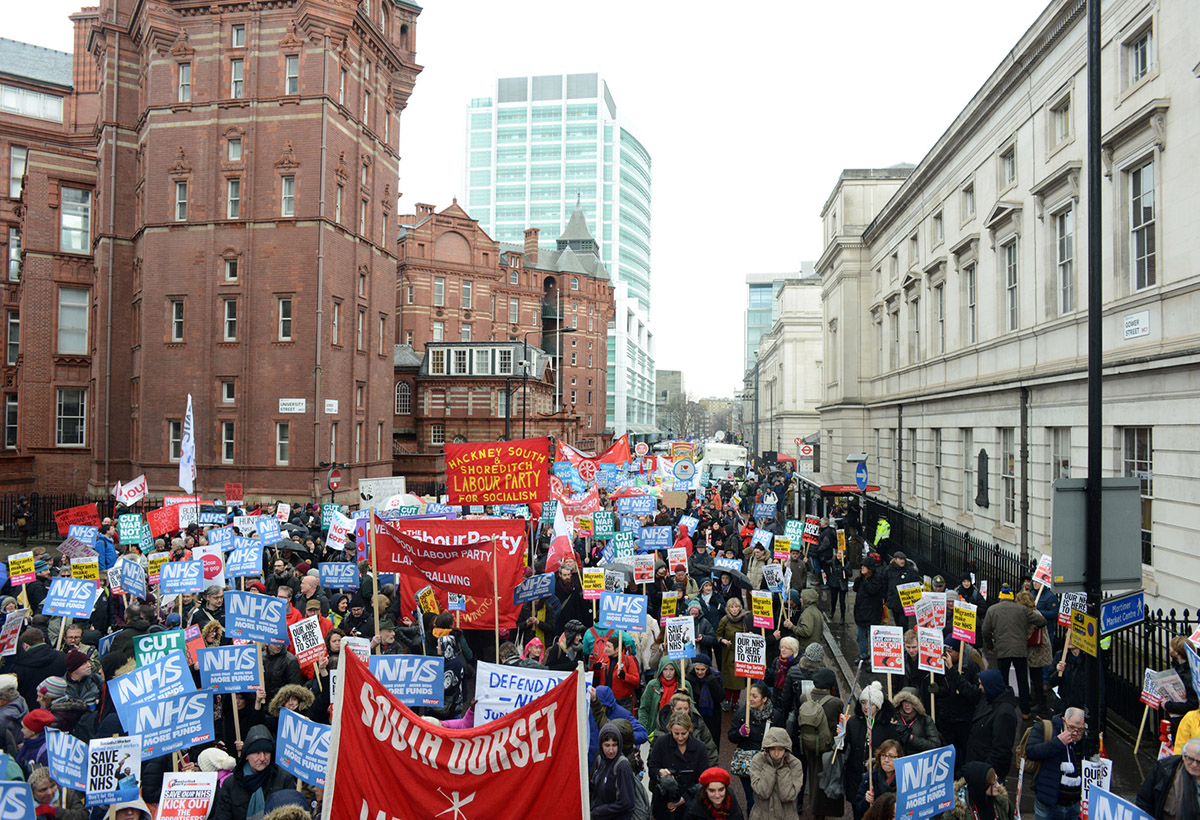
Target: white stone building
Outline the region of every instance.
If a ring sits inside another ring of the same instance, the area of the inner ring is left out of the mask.
[[[823,286],[825,334],[825,400],[821,410],[824,480],[854,483],[847,453],[866,451],[871,475],[891,502],[1019,551],[1051,552],[1051,481],[1064,476],[1083,478],[1086,471],[1086,100],[1084,0],[1053,0],[916,167],[844,172],[822,210],[826,246],[817,267]],[[1127,546],[1142,553],[1144,588],[1157,605],[1194,609],[1200,568],[1200,333],[1196,319],[1200,312],[1200,80],[1200,4],[1185,2],[1111,0],[1103,5],[1102,100],[1105,474],[1142,477],[1142,543]],[[978,472],[981,452],[987,455],[984,482]]]

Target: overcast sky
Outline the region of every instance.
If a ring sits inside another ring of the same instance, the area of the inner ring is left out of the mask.
[[[417,59],[424,67],[401,122],[401,213],[411,212],[416,201],[443,207],[463,192],[465,109],[471,97],[490,95],[495,77],[596,71],[606,78],[622,120],[653,155],[652,324],[657,335],[657,368],[684,370],[686,390],[698,396],[729,396],[741,387],[746,273],[792,271],[821,254],[819,212],[841,169],[918,162],[1046,5],[1046,0],[1010,0],[1000,6],[968,0],[845,0],[839,3],[781,0],[720,3],[709,0],[609,0],[605,4],[535,0],[427,2],[417,24]],[[3,36],[67,51],[72,49],[69,15],[83,3],[57,0],[23,3],[8,0]]]

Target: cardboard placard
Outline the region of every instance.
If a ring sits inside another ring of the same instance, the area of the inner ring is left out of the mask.
[[[765,679],[766,667],[766,641],[764,637],[753,633],[742,632],[735,635],[734,649],[735,653],[734,672],[735,676],[756,679]]]
[[[959,600],[954,604],[952,620],[952,637],[972,644],[976,643],[976,635],[977,605],[970,604]]]
[[[773,597],[771,592],[762,590],[751,590],[752,620],[754,628],[774,628],[773,611]]]
[[[872,672],[876,674],[904,674],[904,662],[903,631],[900,627],[894,626],[871,625],[870,630],[870,644],[872,664]]]

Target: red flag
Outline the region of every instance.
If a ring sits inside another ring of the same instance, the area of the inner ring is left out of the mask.
[[[546,561],[546,571],[551,572],[557,571],[562,561],[569,558],[574,560],[575,556],[572,544],[571,531],[567,524],[562,511],[562,504],[558,503],[555,510],[555,519],[553,527],[553,535]]]
[[[396,572],[432,585],[443,591],[465,595],[484,596],[492,594],[494,585],[491,552],[493,545],[491,541],[459,544],[437,544],[400,531],[395,523],[376,518],[376,542],[380,550],[379,570],[386,572]]]
[[[470,729],[448,729],[425,722],[384,688],[352,652],[344,652],[328,753],[329,765],[322,820],[397,818],[408,820],[465,820],[511,817],[581,818],[588,816],[586,798],[586,753],[587,735],[582,677],[578,670],[537,699],[496,720]]]

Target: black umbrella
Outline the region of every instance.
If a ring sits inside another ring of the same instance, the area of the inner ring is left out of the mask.
[[[310,557],[315,557],[315,553],[310,550],[302,543],[297,542],[290,539],[280,539],[266,545],[266,549],[277,551],[290,550],[295,553]]]
[[[305,527],[290,523],[280,523],[280,530],[291,532],[297,532],[307,534],[309,530]]]
[[[623,575],[625,584],[633,583],[634,577],[634,570],[632,566],[624,563],[611,562],[600,564],[597,567],[603,569],[607,572],[619,573]]]
[[[755,586],[746,574],[739,570],[723,567],[714,567],[714,572],[719,576],[722,574],[727,573],[731,576],[734,586],[745,589],[750,590]]]

